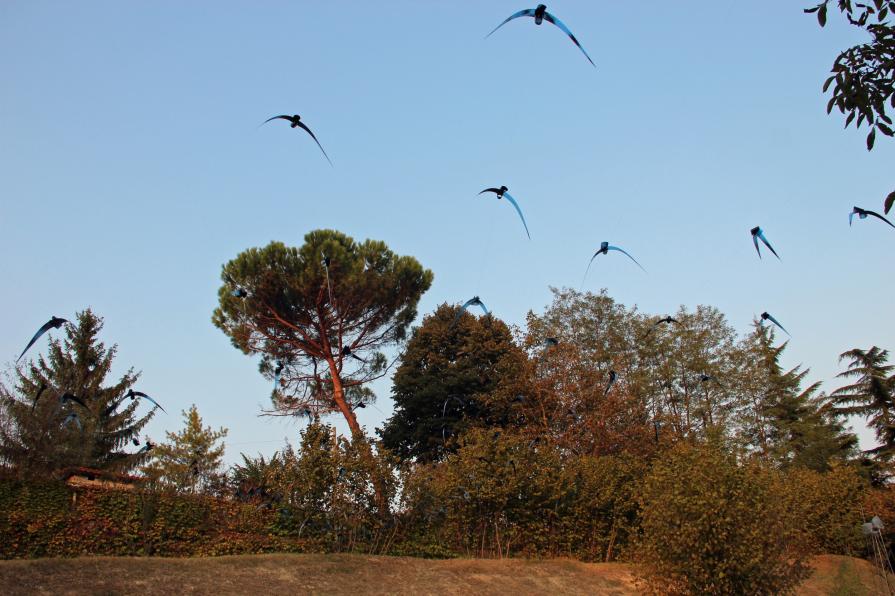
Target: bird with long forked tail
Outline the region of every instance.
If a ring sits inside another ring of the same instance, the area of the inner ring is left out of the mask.
[[[326,152],[315,135],[305,124],[301,122],[301,117],[297,114],[293,115],[278,115],[270,118],[261,124],[263,125],[277,119],[281,119],[290,122],[290,127],[294,129],[298,127],[301,128],[308,133],[318,146],[331,166],[333,165]]]
[[[603,240],[599,249],[594,254],[589,262],[582,281],[582,286],[590,268],[596,257],[602,254],[608,255],[609,251],[617,251],[625,255],[635,263],[640,268],[645,272],[647,272],[636,259],[623,249],[619,247],[611,245],[607,242]]]
[[[29,342],[16,361],[18,363],[31,346],[45,333],[52,328],[59,329],[64,324],[69,322],[65,319],[54,316],[52,316],[50,320],[40,327]]]
[[[854,216],[857,215],[861,220],[865,219],[869,216],[875,217],[894,228],[895,226],[886,218],[878,213],[870,210],[866,210],[856,206],[853,206],[853,211],[849,213],[849,225],[852,225]]]
[[[791,334],[784,328],[780,322],[767,312],[766,311],[760,314],[762,321],[769,321],[778,327],[788,335],[791,337]]]
[[[527,224],[523,214],[516,200],[507,192],[508,190],[507,186],[502,186],[499,188],[487,188],[481,191],[479,195],[489,192],[495,194],[498,200],[505,198],[516,210],[522,222],[529,240],[531,238]]]
[[[758,225],[750,230],[750,233],[757,253],[760,258],[762,258],[758,242],[760,240],[779,260],[780,257],[765,236],[763,231]]]
[[[545,21],[554,25],[565,33],[584,55],[591,64],[595,67],[594,62],[568,27],[554,15],[548,12],[545,4],[539,4],[535,9],[524,9],[513,14],[502,22],[485,37],[489,37],[504,25],[512,20],[523,17],[529,17],[534,19],[535,24],[539,26]]]
[[[454,318],[452,325],[456,323],[460,318],[465,311],[471,306],[476,306],[480,307],[485,315],[491,314],[487,308],[481,300],[479,296],[475,296],[468,300],[462,305],[457,313]]]

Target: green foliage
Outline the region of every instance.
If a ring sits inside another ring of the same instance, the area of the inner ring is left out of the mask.
[[[895,381],[894,366],[888,364],[888,351],[874,346],[868,350],[853,349],[841,354],[840,360],[851,360],[846,372],[838,374],[839,378],[856,379],[854,383],[839,388],[831,394],[831,404],[835,413],[843,416],[857,415],[866,417],[877,438],[881,445],[867,452],[879,462],[888,464],[895,455]]]
[[[278,383],[273,394],[274,409],[281,414],[314,415],[342,412],[355,434],[362,434],[351,410],[370,396],[361,391],[362,385],[385,374],[385,358],[379,349],[404,339],[408,327],[415,317],[419,297],[431,286],[432,274],[411,257],[394,255],[382,242],[370,240],[360,243],[336,231],[320,230],[307,233],[304,246],[294,248],[275,241],[263,248],[247,249],[223,267],[218,306],[212,320],[244,353],[262,355],[261,372]]]
[[[168,442],[156,445],[151,453],[152,459],[142,470],[146,477],[161,487],[180,493],[215,493],[220,491],[224,483],[223,458],[225,446],[217,443],[227,435],[227,429],[222,428],[216,431],[209,427],[203,427],[201,418],[194,404],[189,410],[183,412],[185,424],[183,430],[177,433],[166,432]]]
[[[866,31],[872,37],[870,42],[857,45],[840,53],[833,65],[832,74],[822,87],[826,93],[832,84],[831,97],[827,106],[828,114],[835,106],[845,117],[846,128],[855,120],[857,129],[866,122],[869,130],[866,141],[868,150],[873,148],[877,131],[889,137],[893,137],[893,122],[886,112],[886,104],[895,109],[895,29],[890,19],[895,13],[895,0],[877,0],[865,3],[854,3],[850,0],[838,0],[839,8],[849,23]],[[816,14],[821,27],[825,26],[827,19],[827,10],[830,0],[825,1],[804,11]]]
[[[103,321],[88,309],[77,314],[77,324],[65,324],[65,339],[50,339],[47,357],[41,356],[15,369],[15,384],[11,388],[0,384],[0,408],[8,419],[6,425],[0,425],[0,459],[13,467],[21,478],[48,478],[64,468],[78,466],[121,472],[132,470],[146,458],[142,455],[128,453],[125,449],[154,415],[154,409],[138,418],[138,410],[146,405],[138,400],[125,401],[125,394],[140,377],[131,368],[116,382],[108,387],[104,385],[116,353],[116,346],[107,349],[98,339]],[[70,400],[62,403],[60,399],[66,392],[84,401],[86,408]],[[68,417],[73,414],[77,416],[77,421]]]
[[[503,322],[489,315],[478,318],[466,312],[458,318],[459,307],[443,304],[433,313],[424,318],[421,326],[414,329],[393,379],[392,398],[395,404],[394,413],[379,432],[385,447],[404,459],[415,459],[422,462],[434,461],[443,457],[463,430],[473,426],[508,426],[513,420],[512,412],[516,390],[524,387],[527,357],[524,351],[514,343],[510,330]]]
[[[773,474],[753,463],[739,464],[734,456],[715,446],[681,443],[658,459],[643,482],[640,497],[642,512],[642,538],[638,550],[641,575],[649,589],[656,593],[739,594],[775,594],[788,593],[810,573],[805,563],[806,554],[800,543],[801,536],[782,504]]]

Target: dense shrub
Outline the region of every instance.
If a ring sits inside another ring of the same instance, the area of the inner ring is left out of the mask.
[[[652,592],[667,594],[777,594],[790,592],[808,573],[800,532],[793,525],[784,505],[774,474],[754,463],[739,464],[734,456],[716,447],[682,443],[660,457],[644,480],[640,497],[642,518],[642,538],[638,547],[639,574]]]

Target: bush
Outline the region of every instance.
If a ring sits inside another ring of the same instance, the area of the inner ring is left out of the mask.
[[[717,446],[680,444],[660,457],[644,480],[640,497],[642,536],[638,549],[639,577],[652,592],[668,594],[777,594],[791,592],[798,583],[808,575],[804,552],[799,543],[800,533],[792,525],[782,500],[774,474],[753,463],[743,464]]]

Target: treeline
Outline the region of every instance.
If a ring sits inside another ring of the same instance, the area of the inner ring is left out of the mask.
[[[104,382],[115,352],[97,340],[102,321],[88,310],[65,329],[66,338],[50,342],[49,354],[15,371],[15,383],[1,386],[0,455],[6,471],[7,503],[28,503],[22,494],[73,466],[140,474],[146,479],[140,494],[205,503],[197,522],[175,516],[158,524],[195,525],[194,538],[218,531],[215,501],[248,523],[230,553],[273,549],[351,551],[431,556],[570,556],[589,561],[636,560],[644,579],[658,591],[783,592],[806,575],[805,557],[811,553],[863,554],[862,511],[895,520],[895,502],[887,487],[895,438],[892,412],[895,381],[886,351],[875,347],[844,352],[843,385],[827,395],[818,384],[806,384],[807,369],[781,367],[784,344],[759,320],[747,336],[739,338],[720,312],[708,306],[654,317],[620,305],[606,295],[560,290],[543,314],[530,313],[525,330],[512,329],[491,315],[477,317],[445,304],[410,332],[393,377],[394,412],[373,439],[356,434],[346,439],[313,415],[298,444],[268,457],[247,457],[227,471],[222,464],[224,429],[205,428],[195,407],[184,413],[184,428],[147,450],[136,437],[155,410],[140,415],[137,402],[121,399],[140,377],[132,371],[111,385]],[[11,506],[0,522],[0,532],[17,538],[4,557],[55,552],[21,528],[41,522],[23,506]],[[850,414],[866,416],[881,445],[864,453],[843,423]],[[127,554],[149,554],[135,520]],[[125,498],[134,520],[146,516],[144,496]],[[56,520],[58,531],[80,515],[76,507]],[[85,397],[83,405],[57,398],[65,392]],[[78,411],[80,424],[70,424],[70,412]],[[120,552],[97,545],[91,553]],[[285,398],[275,386],[274,404]],[[227,542],[219,536],[202,544]],[[374,398],[365,391],[360,405]],[[163,552],[178,550],[169,541]]]

